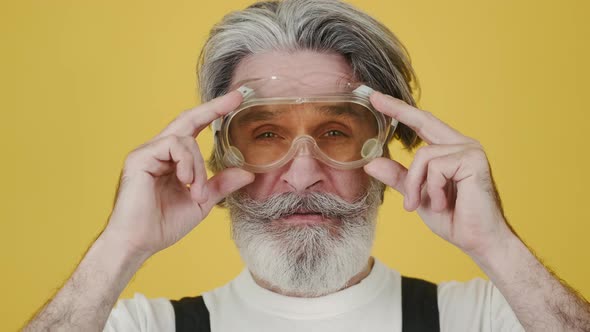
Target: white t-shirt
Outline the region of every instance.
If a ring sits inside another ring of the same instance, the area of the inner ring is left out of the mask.
[[[376,259],[370,274],[359,283],[341,291],[318,298],[297,298],[280,295],[257,285],[247,269],[226,285],[203,294],[204,301],[210,314],[211,331],[216,332],[245,331],[276,332],[305,331],[340,332],[344,331],[401,332],[402,326],[401,299],[401,277],[398,272],[387,267]],[[475,279],[468,282],[446,282],[438,285],[438,303],[440,318],[441,331],[524,331],[513,312],[499,291],[488,281],[481,279]],[[169,300],[163,298],[149,299],[137,292],[133,299],[120,300],[109,316],[104,331],[154,332],[159,331],[175,331],[174,310]]]

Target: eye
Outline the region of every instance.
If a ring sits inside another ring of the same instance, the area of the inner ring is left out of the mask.
[[[263,133],[257,136],[256,135],[256,139],[269,139],[278,138],[278,135],[276,133],[270,132],[263,132]]]
[[[343,136],[347,136],[344,133],[338,130],[328,130],[324,135],[325,136],[332,137]]]

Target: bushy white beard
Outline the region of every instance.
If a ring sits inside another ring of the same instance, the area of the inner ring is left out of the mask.
[[[229,196],[226,201],[230,211],[233,238],[248,269],[257,277],[261,279],[272,287],[292,296],[315,297],[332,293],[346,287],[348,281],[367,266],[374,238],[377,211],[380,204],[383,185],[372,178],[365,195],[354,202],[350,203],[333,194],[312,192],[301,195],[293,193],[285,193],[273,196],[264,201],[256,201],[239,192]],[[282,217],[292,214],[298,210],[302,210],[320,213],[331,221],[312,225],[295,225],[278,221]]]

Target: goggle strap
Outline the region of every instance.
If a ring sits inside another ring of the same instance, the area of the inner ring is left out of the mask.
[[[245,99],[250,96],[254,94],[254,90],[245,86],[246,85],[242,85],[236,90],[242,94],[243,99]],[[222,117],[214,120],[211,125],[212,130],[214,134],[215,135],[221,128]]]
[[[369,98],[369,97],[374,91],[373,89],[365,85],[362,85],[360,86],[354,90],[353,89],[353,94],[355,94],[361,97]]]
[[[211,128],[213,132],[214,137],[218,131],[219,132],[221,128],[221,124],[222,118],[216,118],[211,124]]]
[[[369,98],[369,97],[374,91],[373,89],[365,85],[361,85],[353,91],[353,93],[359,96]],[[398,121],[392,118],[391,121],[391,127],[396,128],[398,124]]]
[[[251,95],[254,94],[254,90],[244,85],[242,85],[236,90],[239,91],[241,93],[243,98],[245,99]]]

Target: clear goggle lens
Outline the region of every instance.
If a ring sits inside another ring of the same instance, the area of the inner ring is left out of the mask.
[[[215,130],[220,131],[221,145],[225,165],[229,167],[236,166],[256,173],[267,172],[282,166],[296,156],[308,155],[338,169],[351,169],[361,167],[382,153],[382,148],[390,131],[390,120],[372,108],[368,99],[371,89],[365,86],[347,84],[348,91],[339,90],[336,94],[306,97],[268,97],[258,98],[253,89],[246,87],[241,88],[245,94],[244,100],[237,110],[224,117],[221,123],[214,124]]]
[[[310,148],[317,149],[327,157],[339,162],[349,162],[362,160],[362,147],[368,140],[377,138],[379,130],[377,122],[373,114],[362,106],[352,103],[339,103],[313,102],[291,105],[266,105],[256,106],[243,110],[233,118],[229,127],[229,144],[241,152],[245,163],[256,166],[263,166],[272,164],[284,158],[292,148],[297,139],[301,137],[312,138],[316,144]],[[313,153],[310,150],[302,153]]]

